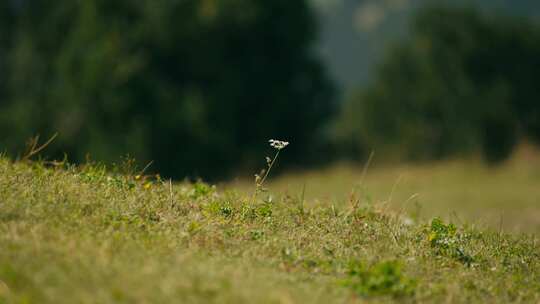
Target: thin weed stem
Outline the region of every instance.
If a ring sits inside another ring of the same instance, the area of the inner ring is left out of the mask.
[[[271,170],[279,155],[280,151],[280,149],[278,149],[272,160],[268,165],[268,167],[264,175],[260,180],[261,181],[256,180],[256,186],[253,194],[251,199],[251,203],[255,203],[255,200],[259,192],[267,178]]]
[[[281,150],[277,150],[277,151],[272,161],[269,165],[267,170],[260,183],[261,188],[262,186],[269,174],[269,173],[277,159],[279,155],[280,151]]]
[[[251,198],[251,203],[255,204],[255,200],[259,192],[262,188],[265,182],[279,155],[281,150],[285,148],[289,143],[289,142],[271,139],[269,141],[271,147],[275,148],[277,150],[272,160],[268,156],[266,159],[268,168],[266,169],[262,178],[256,174],[255,177],[255,189]]]

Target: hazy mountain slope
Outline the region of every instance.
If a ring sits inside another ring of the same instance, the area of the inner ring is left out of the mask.
[[[388,44],[405,36],[410,18],[420,8],[425,5],[434,4],[465,5],[479,8],[487,11],[540,19],[540,1],[534,0],[430,0],[312,0],[319,13],[321,30],[320,45],[319,49],[337,83],[346,90],[356,86],[365,84],[369,79],[374,65],[380,58]]]

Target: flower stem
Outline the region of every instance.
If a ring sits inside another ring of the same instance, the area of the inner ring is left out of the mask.
[[[268,168],[268,169],[262,179],[260,183],[261,187],[262,186],[268,175],[279,155],[280,151],[281,150],[277,150],[277,151],[273,159]]]
[[[279,155],[280,151],[280,149],[278,149],[274,157],[268,166],[268,168],[265,173],[263,177],[260,182],[256,183],[255,191],[254,192],[251,199],[252,204],[256,203],[255,202],[256,197],[260,189],[263,185],[271,170]]]

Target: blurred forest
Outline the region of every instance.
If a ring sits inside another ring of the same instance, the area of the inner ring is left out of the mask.
[[[339,88],[347,94],[359,86],[363,86],[372,81],[377,64],[383,59],[388,48],[398,40],[410,39],[413,35],[410,24],[418,13],[427,6],[432,6],[451,8],[465,7],[480,13],[490,15],[511,16],[533,21],[540,22],[540,3],[536,0],[310,0],[314,5],[320,25],[320,36],[318,48],[323,60],[327,66],[331,76],[336,82]]]
[[[62,158],[65,152],[70,161],[81,162],[89,155],[91,159],[112,163],[129,154],[143,164],[153,159],[153,170],[172,177],[226,178],[237,171],[254,170],[262,165],[269,148],[265,142],[272,137],[292,142],[280,167],[312,165],[341,158],[361,159],[375,149],[379,155],[412,160],[436,159],[481,152],[490,164],[506,159],[519,140],[540,141],[540,89],[536,75],[540,68],[540,26],[529,19],[482,12],[472,8],[442,6],[422,8],[412,19],[410,38],[392,43],[368,84],[358,87],[350,98],[340,102],[339,93],[316,49],[319,30],[316,12],[308,0],[208,0],[160,1],[96,0],[86,1],[0,0],[0,150],[15,156],[23,152],[25,140],[39,133],[45,139],[58,131],[59,136],[43,155],[52,158]]]
[[[272,0],[226,1],[204,0],[168,1],[94,0],[90,1],[2,0],[0,4],[0,147],[14,153],[22,151],[25,140],[38,133],[44,138],[58,132],[60,137],[46,150],[49,155],[60,158],[65,151],[71,161],[83,161],[88,152],[92,159],[108,162],[119,161],[121,156],[129,154],[141,162],[154,161],[153,169],[169,176],[223,177],[239,166],[250,167],[264,156],[267,139],[275,137],[288,139],[294,143],[288,151],[291,162],[307,162],[305,149],[314,149],[319,142],[319,127],[334,113],[333,85],[313,50],[317,32],[314,14],[305,1]]]
[[[357,91],[344,106],[343,114],[338,120],[337,137],[341,138],[345,150],[357,155],[365,154],[371,150],[377,150],[384,155],[411,160],[439,159],[450,156],[481,152],[488,163],[497,163],[508,157],[517,143],[521,140],[540,142],[540,84],[537,75],[540,70],[540,27],[522,18],[486,15],[467,8],[453,8],[429,7],[420,11],[412,24],[412,38],[395,45],[387,52],[385,59],[377,67],[375,78],[368,86]]]

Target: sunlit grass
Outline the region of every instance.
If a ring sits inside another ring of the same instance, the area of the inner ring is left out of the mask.
[[[337,206],[347,205],[352,192],[359,198],[380,208],[399,211],[405,210],[409,213],[417,213],[426,219],[435,216],[471,222],[480,225],[486,224],[497,229],[502,228],[507,231],[540,233],[540,152],[529,147],[522,147],[511,160],[497,167],[487,167],[478,159],[440,161],[428,164],[399,164],[387,165],[378,161],[376,155],[364,176],[364,166],[357,164],[339,164],[317,170],[286,174],[268,182],[268,187],[278,194],[285,193],[297,196],[305,186],[306,205],[324,205],[333,204]],[[241,180],[229,184],[238,189],[244,189],[249,185]]]
[[[251,193],[199,183],[194,184],[172,183],[157,176],[143,176],[138,172],[112,170],[93,164],[77,167],[61,164],[48,165],[38,162],[15,162],[0,157],[0,303],[351,303],[422,302],[481,303],[540,302],[540,252],[536,235],[508,234],[503,231],[472,226],[465,220],[416,217],[412,209],[386,208],[382,200],[389,200],[389,189],[395,188],[391,201],[399,202],[422,189],[415,189],[420,183],[404,188],[415,176],[428,177],[431,187],[459,189],[459,186],[444,186],[447,175],[463,184],[474,181],[473,176],[494,176],[494,182],[479,181],[471,186],[481,192],[490,189],[500,194],[485,194],[497,198],[505,193],[502,187],[509,180],[485,168],[471,168],[460,163],[409,169],[411,174],[394,187],[394,169],[375,169],[366,176],[364,185],[351,197],[350,190],[359,177],[357,170],[345,168],[332,169],[327,172],[282,179],[269,184],[271,190],[252,202]],[[525,181],[534,170],[524,172],[520,169],[512,174],[514,181]],[[449,190],[441,192],[432,191],[432,199],[453,197]],[[522,190],[533,196],[537,190],[526,184]],[[307,182],[305,197],[296,182]],[[458,210],[466,207],[467,202],[455,202]],[[321,181],[316,187],[309,184],[317,178]],[[466,172],[474,172],[468,180],[463,180]],[[373,198],[368,197],[370,187],[374,191]],[[278,192],[288,186],[288,194]]]

